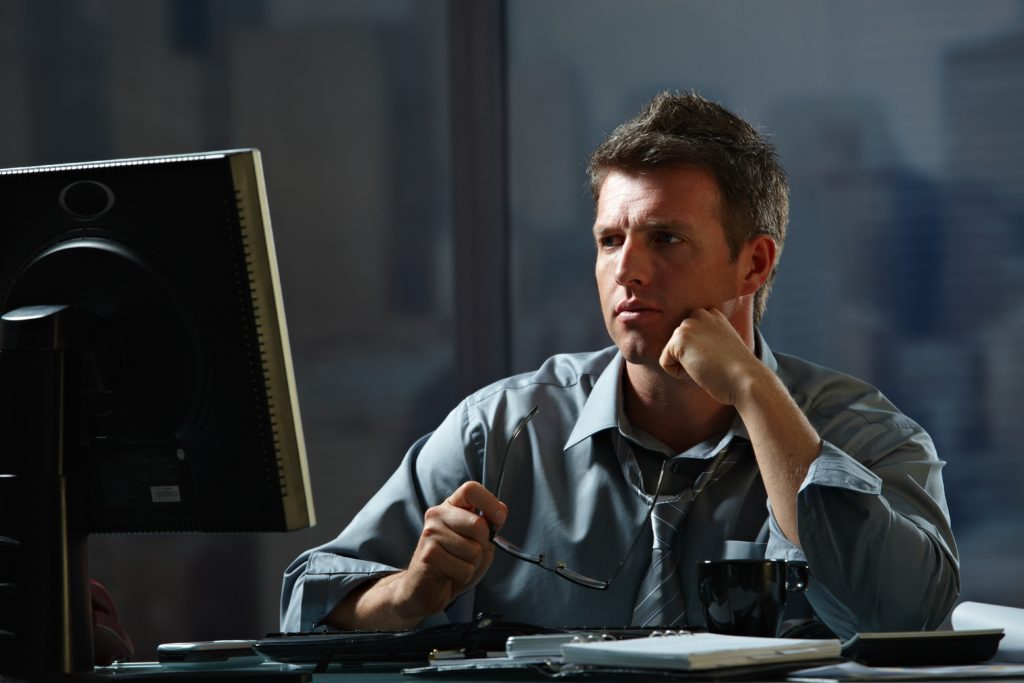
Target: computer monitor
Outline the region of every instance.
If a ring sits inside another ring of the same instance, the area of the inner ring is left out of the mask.
[[[242,150],[0,170],[0,501],[0,668],[5,658],[14,670],[79,671],[92,666],[85,541],[86,534],[106,532],[238,532],[289,531],[315,524],[298,402],[259,151]]]

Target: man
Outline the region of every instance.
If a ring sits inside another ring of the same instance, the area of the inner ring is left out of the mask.
[[[958,556],[949,523],[938,459],[929,436],[873,388],[853,378],[771,351],[757,331],[788,223],[788,185],[774,151],[748,123],[698,95],[661,93],[638,116],[618,128],[590,157],[598,292],[613,347],[596,353],[553,356],[537,371],[494,383],[464,400],[432,434],[412,447],[399,469],[335,541],[301,555],[285,574],[281,626],[287,630],[414,627],[494,609],[510,620],[554,626],[702,625],[695,564],[704,559],[763,557],[807,561],[812,577],[805,595],[814,616],[843,638],[857,631],[936,628],[946,616],[959,592]],[[497,552],[512,542],[526,553]]]

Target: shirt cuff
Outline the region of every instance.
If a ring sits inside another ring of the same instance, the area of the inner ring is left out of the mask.
[[[833,487],[871,495],[881,494],[882,480],[859,462],[827,441],[822,441],[821,451],[818,456],[811,464],[798,492],[798,497],[807,487],[812,485]],[[770,534],[765,556],[770,559],[784,559],[790,561],[806,561],[804,551],[787,539],[777,522],[769,500],[767,501]]]
[[[806,562],[806,558],[802,549],[791,542],[782,531],[775,517],[770,501],[767,501],[766,505],[768,509],[769,536],[765,554],[765,559],[778,559],[797,562]]]
[[[313,552],[309,559],[303,578],[301,630],[312,631],[342,599],[355,588],[366,581],[398,572],[400,569],[377,563],[356,560],[331,553]]]
[[[820,454],[811,464],[799,490],[801,492],[809,486],[814,485],[834,487],[871,495],[881,494],[882,480],[862,464],[829,442],[823,440]]]

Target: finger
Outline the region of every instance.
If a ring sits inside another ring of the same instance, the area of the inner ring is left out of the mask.
[[[680,377],[686,374],[682,362],[682,356],[684,352],[680,330],[678,327],[673,333],[668,342],[663,349],[659,357],[659,365],[669,374],[675,377]]]
[[[428,538],[427,543],[423,556],[424,561],[445,575],[461,581],[465,581],[474,574],[483,562],[485,555],[482,544],[473,539],[461,536],[457,534],[450,533],[436,535]]]
[[[495,533],[495,534],[500,531],[508,517],[508,508],[506,504],[500,501],[499,500],[497,509],[492,520],[485,516],[483,518],[487,520],[489,524],[489,531]],[[499,519],[503,521],[500,522],[494,521]]]
[[[451,505],[433,507],[427,512],[417,554],[422,562],[443,575],[461,581],[476,572],[487,558],[490,547],[487,521],[475,514]]]
[[[410,564],[410,571],[432,583],[439,580],[451,582],[460,586],[473,579],[480,563],[464,559],[450,552],[448,547],[437,536],[424,536]]]
[[[666,373],[675,378],[680,379],[685,378],[689,376],[685,369],[678,361],[672,360],[660,363]]]
[[[475,512],[451,505],[445,505],[435,509],[437,513],[434,520],[428,521],[429,526],[432,522],[442,526],[457,535],[484,544],[489,542],[491,526],[485,517]]]
[[[505,523],[507,516],[507,506],[499,501],[494,495],[479,482],[469,481],[460,486],[446,501],[451,505],[466,510],[479,511],[489,523],[499,528]]]
[[[671,374],[671,368],[681,366],[676,356],[671,340],[663,349],[659,358],[659,365]]]

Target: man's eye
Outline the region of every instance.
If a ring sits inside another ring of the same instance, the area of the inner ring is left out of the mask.
[[[613,248],[622,244],[622,240],[621,236],[615,235],[606,235],[598,238],[598,245],[604,248]]]
[[[655,234],[655,241],[666,244],[671,244],[680,242],[681,238],[676,234],[669,232],[660,231]]]

